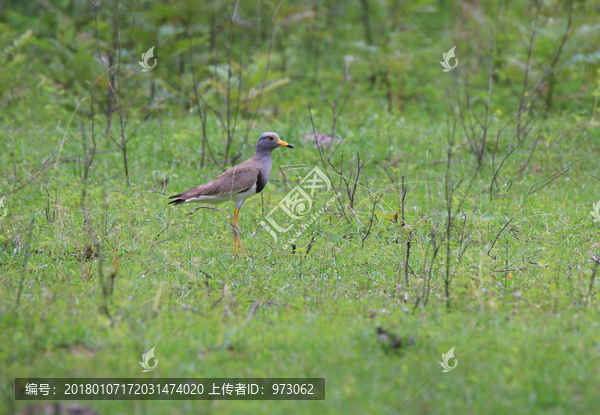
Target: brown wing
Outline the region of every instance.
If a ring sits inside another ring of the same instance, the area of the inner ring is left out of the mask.
[[[256,184],[260,170],[258,164],[252,159],[250,159],[224,172],[212,181],[202,185],[194,187],[185,192],[169,197],[169,199],[174,199],[169,204],[178,204],[183,203],[190,199],[196,198],[200,196],[209,196],[232,195],[246,190],[253,187]]]

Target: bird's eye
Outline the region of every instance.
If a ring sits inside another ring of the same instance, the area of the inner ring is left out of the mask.
[[[271,141],[275,140],[276,139],[272,136],[271,136],[267,138]]]

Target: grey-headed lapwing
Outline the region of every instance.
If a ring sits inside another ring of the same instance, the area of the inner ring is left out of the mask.
[[[265,132],[258,139],[254,155],[242,163],[227,170],[208,183],[194,187],[185,192],[171,196],[169,204],[198,203],[217,204],[230,201],[235,201],[235,210],[231,224],[234,235],[234,250],[237,255],[238,247],[248,260],[238,233],[238,218],[240,210],[246,200],[262,191],[267,184],[271,170],[271,152],[278,147],[284,147],[293,148],[293,146],[281,140],[275,132]]]

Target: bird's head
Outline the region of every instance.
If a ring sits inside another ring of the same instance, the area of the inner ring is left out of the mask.
[[[257,142],[256,151],[259,152],[269,151],[269,152],[278,147],[284,147],[293,148],[293,146],[284,141],[282,141],[276,133],[272,132],[264,132],[259,138]]]

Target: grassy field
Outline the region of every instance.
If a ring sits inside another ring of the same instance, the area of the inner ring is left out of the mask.
[[[600,305],[598,300],[600,253],[600,99],[599,2],[589,1],[366,0],[338,1],[56,0],[31,2],[10,0],[0,2],[0,387],[0,415],[241,414],[593,414],[600,405]],[[325,378],[324,401],[143,400],[36,401],[16,399],[15,378]],[[168,197],[210,180],[251,156],[260,133],[272,130],[295,147],[275,149],[270,181],[262,193],[246,202],[240,214],[240,235],[250,259],[234,254],[233,204],[192,211],[196,205],[168,206]],[[154,350],[156,368],[145,373],[140,363]],[[325,187],[308,189],[316,176]],[[329,142],[317,147],[311,133]]]
[[[453,214],[450,244],[446,246],[446,125],[399,118],[389,121],[390,139],[372,138],[353,213],[333,203],[296,241],[296,250],[282,248],[286,239],[275,242],[259,223],[312,167],[323,167],[315,145],[298,134],[286,134],[286,124],[256,130],[283,130],[282,137],[296,147],[274,151],[272,179],[262,195],[247,202],[241,212],[241,236],[251,260],[235,257],[229,222],[233,207],[199,211],[189,217],[189,206],[168,207],[166,197],[219,174],[217,166],[199,167],[195,117],[163,124],[164,142],[157,123],[148,122],[132,144],[137,150],[131,161],[131,186],[123,183],[120,153],[110,151],[97,153],[88,186],[77,179],[80,145],[75,138],[64,139],[61,162],[40,179],[7,198],[8,214],[0,226],[1,304],[2,413],[14,413],[27,405],[14,399],[14,377],[325,377],[325,401],[196,401],[107,401],[81,402],[102,414],[217,413],[422,413],[559,414],[592,412],[598,405],[600,337],[594,255],[598,250],[598,230],[589,213],[597,198],[599,167],[590,153],[598,151],[598,132],[575,124],[559,133],[554,129],[570,120],[554,118],[543,120],[538,127],[545,136],[526,176],[509,193],[489,197],[489,172],[484,172],[463,204],[462,216]],[[60,130],[26,131],[8,126],[5,131],[12,152],[2,155],[2,164],[34,164],[43,154],[61,146],[64,136]],[[361,132],[341,145],[348,154],[372,137],[368,128],[351,127]],[[406,227],[389,219],[401,207],[399,177],[405,176]],[[154,372],[142,373],[138,361],[153,346],[159,363]],[[531,188],[579,158],[578,164],[543,188],[530,193]],[[454,346],[457,368],[444,374],[438,361]],[[377,335],[377,326],[402,338],[399,350]],[[84,204],[101,251],[94,247],[82,213],[82,195]],[[403,264],[410,239],[409,286],[405,284]],[[465,143],[454,145],[455,158],[467,161]],[[25,145],[20,135],[43,136],[36,146]],[[320,209],[333,193],[317,194],[314,209]],[[451,174],[461,174],[469,166],[451,163]],[[447,255],[449,251],[449,299],[445,293]],[[432,262],[433,238],[440,251]],[[294,128],[309,131],[310,121]],[[374,195],[382,196],[373,214]],[[333,185],[337,187],[340,178],[332,172]],[[456,193],[454,207],[461,201],[461,193]]]

